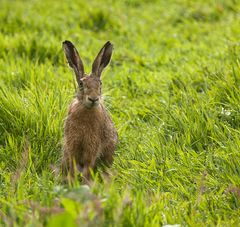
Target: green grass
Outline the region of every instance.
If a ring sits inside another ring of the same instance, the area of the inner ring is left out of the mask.
[[[1,0],[0,5],[0,212],[0,225],[5,226],[159,226],[176,223],[182,226],[239,226],[240,220],[240,45],[239,21],[240,17],[240,2],[232,0],[226,1],[182,1],[178,0],[162,1],[126,0],[122,1],[100,0],[59,2],[51,0],[37,0],[15,1]],[[111,177],[106,178],[101,175],[102,169],[95,173],[92,187],[81,186],[77,180],[74,184],[63,183],[59,173],[59,165],[62,153],[63,125],[68,106],[74,94],[74,76],[67,66],[61,46],[64,39],[69,39],[76,45],[88,71],[95,56],[105,42],[111,40],[115,47],[112,61],[102,78],[105,103],[111,114],[119,133],[119,142],[114,163],[109,171]]]

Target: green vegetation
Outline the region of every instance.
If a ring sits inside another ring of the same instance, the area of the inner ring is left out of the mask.
[[[161,226],[169,224],[178,224],[182,226],[238,226],[240,222],[240,46],[240,2],[235,0],[197,1],[177,0],[161,1],[131,0],[115,1],[107,0],[71,1],[35,0],[17,1],[1,0],[0,5],[0,212],[0,225],[16,226]],[[114,164],[109,170],[110,176],[104,176],[101,169],[93,175],[94,181],[90,189],[76,181],[73,185],[64,183],[59,175],[59,166],[62,150],[63,125],[68,106],[74,94],[74,75],[67,66],[61,46],[64,39],[69,39],[76,45],[88,71],[95,56],[104,43],[109,39],[114,43],[115,49],[111,65],[103,74],[103,90],[105,103],[111,114],[119,132],[119,141]]]

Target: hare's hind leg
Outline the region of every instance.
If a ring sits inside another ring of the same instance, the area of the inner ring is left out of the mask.
[[[100,164],[105,166],[110,167],[112,164],[114,160],[114,152],[116,144],[115,141],[110,141],[105,147],[100,157]]]
[[[99,163],[101,164],[99,165],[105,165],[103,166],[109,167],[111,166],[114,160],[114,154],[115,153],[111,152],[107,151],[109,152],[105,152],[101,155]]]
[[[72,181],[73,181],[76,176],[77,176],[79,172],[82,172],[82,169],[80,164],[79,163],[78,157],[74,157],[76,156],[69,153],[71,152],[64,152],[64,154],[62,160],[61,166],[62,172],[62,176],[63,176],[65,180]]]
[[[62,172],[62,176],[63,176],[65,180],[70,179],[70,181],[74,179],[75,174],[76,170],[74,163],[75,163],[72,159],[68,158],[64,158],[62,161],[61,166]]]
[[[97,164],[98,162],[98,167],[100,167],[101,171],[101,178],[103,181],[107,181],[108,182],[110,180],[111,176],[111,170],[109,169],[113,163],[114,159],[114,152],[111,151],[111,153],[108,149],[108,151],[103,153],[99,158]]]
[[[95,165],[95,160],[97,159],[93,158],[92,159],[86,162],[85,163],[82,170],[82,174],[83,178],[82,181],[84,184],[88,184],[88,185],[90,184],[91,176],[91,169],[94,169]]]

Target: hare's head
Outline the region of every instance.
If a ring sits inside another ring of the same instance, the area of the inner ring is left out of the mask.
[[[63,49],[70,67],[74,70],[79,88],[79,95],[84,106],[88,108],[96,107],[99,105],[101,97],[101,81],[100,77],[103,70],[109,63],[111,58],[113,46],[108,40],[105,44],[100,51],[94,61],[92,65],[92,71],[89,75],[84,73],[84,67],[81,58],[80,58],[77,50],[74,46],[70,41],[63,41]]]

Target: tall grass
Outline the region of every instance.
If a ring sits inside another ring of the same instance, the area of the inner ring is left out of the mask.
[[[0,5],[0,194],[0,224],[4,226],[159,226],[170,224],[178,224],[182,226],[238,226],[240,222],[239,214],[240,190],[240,92],[240,73],[239,16],[240,4],[236,1],[144,1],[129,0],[119,1],[70,1],[58,2],[50,0],[38,1],[13,1],[1,0]],[[114,121],[119,133],[119,141],[113,166],[109,170],[109,176],[105,176],[100,168],[93,176],[93,182],[91,188],[82,185],[76,180],[73,184],[63,182],[59,173],[59,165],[62,153],[63,122],[67,112],[67,107],[74,94],[74,77],[67,67],[61,48],[61,42],[66,39],[72,40],[76,45],[88,71],[97,52],[106,40],[111,40],[115,47],[114,54],[110,67],[103,74],[103,94],[106,105]]]

